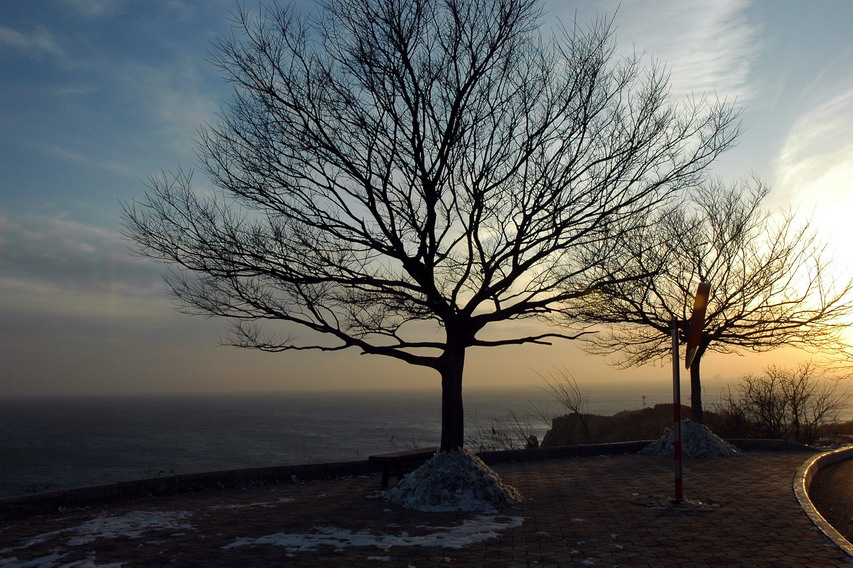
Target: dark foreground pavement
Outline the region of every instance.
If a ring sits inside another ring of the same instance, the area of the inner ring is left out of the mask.
[[[686,460],[684,467],[685,496],[695,504],[671,505],[673,468],[672,459],[634,455],[587,457],[494,466],[495,471],[524,494],[524,503],[493,513],[423,513],[404,510],[378,497],[378,476],[222,490],[148,499],[28,518],[0,526],[0,567],[151,566],[247,567],[262,566],[313,567],[341,566],[422,567],[608,566],[657,567],[753,566],[808,567],[851,566],[851,560],[817,531],[801,509],[792,490],[792,476],[810,454],[799,452],[748,452],[736,458]]]

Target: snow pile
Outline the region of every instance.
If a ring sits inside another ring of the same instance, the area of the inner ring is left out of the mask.
[[[728,457],[736,454],[737,450],[733,446],[712,433],[706,426],[687,420],[683,420],[681,429],[682,455],[686,457],[708,458],[715,457]],[[645,455],[668,456],[674,456],[674,442],[675,434],[674,427],[669,427],[661,438],[642,449],[640,453]]]
[[[404,478],[393,488],[385,494],[386,499],[404,507],[420,511],[438,512],[453,511],[493,511],[498,508],[521,502],[522,498],[516,489],[503,483],[494,471],[487,466],[475,454],[463,449],[458,449],[447,452],[439,452],[418,469]]]

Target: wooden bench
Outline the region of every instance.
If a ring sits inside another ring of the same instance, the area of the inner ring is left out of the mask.
[[[378,464],[382,467],[382,474],[381,487],[384,489],[388,487],[389,470],[394,466],[398,483],[405,473],[408,473],[419,467],[436,453],[436,448],[423,448],[384,454],[373,455],[368,458],[370,462]]]

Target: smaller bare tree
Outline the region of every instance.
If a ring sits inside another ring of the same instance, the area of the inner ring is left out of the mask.
[[[809,444],[816,440],[822,426],[837,421],[840,412],[846,405],[849,398],[847,392],[839,392],[839,381],[817,377],[817,367],[812,363],[805,363],[793,370],[772,366],[768,367],[763,375],[745,375],[732,391],[730,386],[714,409],[721,423],[715,426],[719,434],[732,436],[779,438]]]
[[[681,321],[679,332],[684,338],[697,286],[703,280],[713,285],[702,336],[690,368],[691,404],[694,421],[703,423],[700,368],[705,352],[736,353],[747,350],[762,352],[788,345],[825,352],[851,353],[844,337],[853,308],[853,279],[841,279],[825,245],[820,242],[814,227],[791,212],[775,216],[761,206],[770,189],[758,180],[727,186],[715,181],[696,189],[690,200],[649,219],[645,229],[632,241],[629,259],[613,254],[609,262],[652,275],[648,279],[614,282],[587,296],[578,308],[580,321],[604,325],[601,333],[585,336],[585,350],[609,357],[612,364],[625,368],[670,358],[672,320]]]

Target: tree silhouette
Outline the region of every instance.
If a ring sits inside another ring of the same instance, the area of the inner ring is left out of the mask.
[[[651,275],[646,279],[605,284],[579,308],[581,321],[607,324],[604,332],[584,337],[583,346],[594,354],[617,355],[613,363],[626,368],[670,357],[671,322],[674,318],[681,322],[680,335],[685,338],[694,295],[700,281],[711,283],[711,294],[700,343],[690,368],[692,419],[702,423],[701,359],[708,350],[724,353],[771,350],[786,345],[825,350],[847,351],[842,333],[848,326],[846,318],[853,312],[852,279],[837,281],[831,260],[808,222],[798,222],[793,212],[772,215],[760,207],[770,188],[755,179],[726,187],[717,180],[693,191],[691,201],[661,211],[644,230],[636,235],[629,248],[633,271],[642,270]]]
[[[534,0],[327,0],[315,17],[302,17],[291,7],[274,6],[255,16],[242,9],[235,17],[238,32],[217,43],[218,65],[235,87],[234,99],[222,110],[220,121],[202,131],[199,155],[215,192],[194,192],[191,174],[181,171],[152,179],[145,200],[125,205],[126,230],[142,254],[172,265],[167,281],[188,312],[229,317],[234,323],[230,344],[269,351],[354,349],[436,369],[442,382],[442,450],[464,444],[462,381],[467,348],[546,343],[579,336],[562,330],[526,335],[500,322],[566,316],[572,300],[613,282],[639,277],[620,269],[616,275],[602,258],[623,247],[656,207],[703,179],[705,169],[737,136],[736,115],[728,104],[698,100],[678,105],[669,102],[667,77],[657,68],[644,69],[636,59],[614,58],[610,20],[547,34]],[[272,334],[263,323],[273,320],[314,335]]]

